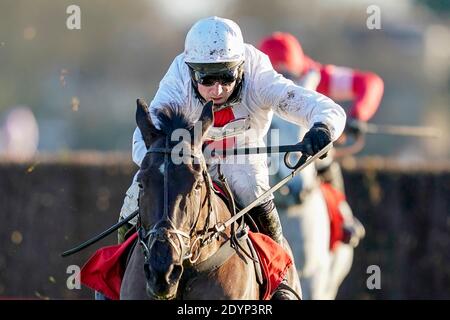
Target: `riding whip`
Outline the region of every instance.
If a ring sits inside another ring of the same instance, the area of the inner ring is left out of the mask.
[[[138,209],[131,214],[127,217],[117,223],[109,228],[98,235],[83,243],[73,248],[62,253],[61,256],[64,257],[68,256],[80,251],[98,241],[104,238],[128,222],[133,218],[139,213]]]

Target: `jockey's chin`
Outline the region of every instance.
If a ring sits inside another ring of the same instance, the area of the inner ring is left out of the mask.
[[[211,98],[211,99],[214,103],[215,106],[220,106],[224,104],[227,100],[227,98]]]

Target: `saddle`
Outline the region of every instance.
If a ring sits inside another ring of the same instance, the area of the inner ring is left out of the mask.
[[[137,233],[135,232],[122,244],[101,248],[95,252],[82,268],[81,273],[81,280],[82,284],[105,295],[108,299],[117,300],[120,298],[120,292],[121,282],[131,253],[137,242]],[[253,260],[258,282],[262,289],[260,295],[263,300],[268,300],[281,283],[288,269],[292,263],[290,256],[275,243],[271,238],[260,233],[253,233],[246,228],[239,233],[238,238],[242,245],[244,240],[250,249],[250,253]],[[227,241],[211,258],[201,263],[193,268],[186,268],[186,274],[194,275],[200,273],[209,273],[215,270],[225,263],[233,254],[243,254],[233,244],[231,241]]]
[[[229,188],[225,180],[222,181],[218,180],[213,180],[213,189],[216,195],[218,195],[227,206],[230,212],[234,212],[235,209],[236,213],[242,209],[239,203],[235,202],[234,197],[233,197]],[[259,232],[258,227],[249,214],[244,216],[244,221],[249,227],[252,232]]]

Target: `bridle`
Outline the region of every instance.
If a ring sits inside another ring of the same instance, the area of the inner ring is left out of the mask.
[[[191,228],[189,233],[176,228],[169,216],[169,172],[168,168],[170,159],[169,156],[173,150],[169,144],[169,137],[166,135],[165,148],[161,148],[151,147],[147,150],[147,154],[152,153],[160,153],[164,154],[164,212],[162,218],[157,222],[153,226],[150,230],[146,230],[141,221],[141,214],[139,214],[138,229],[138,233],[139,241],[143,249],[145,263],[148,263],[150,256],[150,249],[156,241],[167,241],[174,249],[179,256],[182,264],[187,258],[192,265],[198,260],[200,253],[200,248],[211,238],[206,236],[210,231],[210,220],[213,212],[212,203],[212,183],[208,174],[204,158],[198,156],[193,152],[187,155],[194,161],[198,161],[201,165],[203,178],[206,184],[206,194],[205,201],[208,206],[208,212],[204,228],[196,233],[194,241],[191,241],[205,203],[201,203],[199,211]]]

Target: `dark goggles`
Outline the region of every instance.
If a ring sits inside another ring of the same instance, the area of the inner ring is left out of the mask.
[[[224,71],[217,73],[206,73],[199,71],[192,70],[192,76],[194,81],[204,86],[213,86],[217,82],[222,85],[226,86],[231,84],[237,80],[239,73],[238,68],[234,68],[236,69]]]

